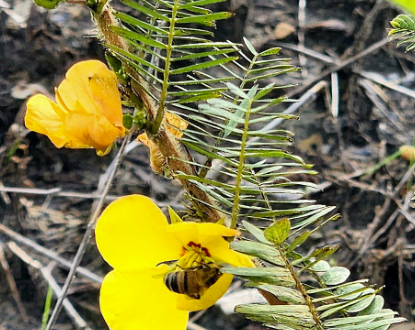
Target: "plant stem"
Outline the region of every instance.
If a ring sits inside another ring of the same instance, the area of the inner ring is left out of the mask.
[[[301,293],[305,300],[306,304],[307,305],[315,323],[315,326],[317,330],[324,330],[324,328],[323,324],[320,319],[312,301],[310,296],[308,294],[302,283],[291,264],[290,264],[288,259],[286,257],[284,252],[279,245],[275,245],[276,248],[284,261],[286,269],[290,271],[291,275],[296,283],[296,287]]]
[[[246,110],[245,117],[243,133],[241,139],[241,150],[239,154],[239,159],[235,187],[235,193],[233,205],[232,209],[231,222],[230,228],[236,228],[237,223],[239,214],[239,206],[241,185],[242,181],[243,172],[245,164],[245,149],[247,145],[248,133],[249,129],[250,117],[250,111],[252,104],[252,100],[249,100]]]
[[[168,38],[168,42],[166,52],[165,64],[163,81],[159,104],[156,116],[151,128],[151,133],[154,135],[158,134],[163,119],[164,113],[164,107],[167,99],[168,93],[169,79],[169,75],[173,45],[174,36],[175,30],[175,25],[176,17],[178,9],[178,0],[175,0],[174,5],[172,9],[172,16],[170,20],[170,24]]]

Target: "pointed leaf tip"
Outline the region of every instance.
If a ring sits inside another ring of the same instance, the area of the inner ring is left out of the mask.
[[[168,205],[169,217],[170,215],[171,224],[178,223],[184,222],[182,220],[176,212],[169,206]]]

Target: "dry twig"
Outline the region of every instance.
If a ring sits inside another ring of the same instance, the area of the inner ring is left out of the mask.
[[[52,264],[48,267],[43,266],[40,262],[34,259],[13,242],[9,242],[7,245],[11,251],[23,261],[27,264],[34,268],[39,270],[48,284],[52,289],[56,297],[62,297],[62,291],[60,287],[54,279],[51,273]],[[92,330],[87,324],[86,322],[79,314],[67,298],[63,299],[63,306],[68,315],[74,323],[77,329],[82,330]]]
[[[54,252],[44,247],[39,245],[33,241],[15,232],[4,225],[0,224],[0,232],[6,235],[16,242],[23,244],[28,247],[32,248],[35,251],[57,262],[65,268],[70,269],[72,264],[71,262],[61,257]],[[102,283],[103,278],[93,273],[87,269],[83,267],[77,267],[76,272],[79,274],[84,276],[92,281],[96,283]]]
[[[374,219],[369,225],[366,230],[363,241],[362,241],[356,256],[352,261],[349,266],[351,267],[356,264],[357,261],[360,260],[363,255],[374,241],[373,238],[375,234],[376,230],[382,222],[385,214],[390,214],[390,210],[392,206],[392,202],[394,202],[398,210],[404,210],[403,207],[400,207],[400,203],[397,203],[397,197],[400,193],[402,188],[408,181],[412,176],[415,169],[415,163],[408,170],[399,183],[395,188],[391,194],[387,196],[382,207],[377,211]],[[396,217],[392,217],[386,221],[386,223],[393,221]],[[405,203],[407,208],[409,207],[409,203]],[[410,192],[411,196],[413,196],[413,192]],[[392,212],[392,216],[395,214]],[[384,230],[381,227],[380,230]]]
[[[28,323],[29,319],[25,308],[21,300],[21,298],[14,279],[12,274],[4,252],[3,243],[1,243],[0,246],[0,263],[3,269],[6,276],[6,279],[9,285],[14,300],[15,300],[16,304],[24,322]]]

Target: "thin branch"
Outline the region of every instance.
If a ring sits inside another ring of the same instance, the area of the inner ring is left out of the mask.
[[[62,291],[60,287],[54,279],[51,273],[50,268],[52,267],[46,267],[38,261],[34,259],[14,243],[11,242],[7,244],[10,250],[17,256],[26,263],[32,267],[39,270],[52,289],[56,297],[62,296]],[[77,329],[82,330],[92,330],[88,326],[86,322],[79,314],[67,298],[63,299],[63,305],[68,315],[72,320]]]
[[[398,206],[400,207],[399,212],[413,225],[415,225],[415,220],[408,212],[409,207],[411,203],[412,199],[414,195],[414,187],[409,191],[408,191],[405,197],[404,205],[402,206]]]
[[[286,95],[290,98],[302,93],[310,87],[310,86],[315,84],[320,81],[333,72],[341,70],[346,67],[363,58],[377,51],[386,44],[387,44],[390,38],[385,38],[373,44],[369,47],[363,51],[345,60],[338,63],[332,67],[326,70],[318,76],[306,82],[301,86],[293,90]]]
[[[9,197],[5,191],[1,190],[0,190],[0,195],[2,198],[5,204],[7,205],[11,204],[11,201]],[[0,189],[1,189],[5,186],[3,184],[0,180]]]
[[[61,187],[48,189],[26,188],[0,186],[0,192],[7,192],[11,193],[37,195],[42,195],[56,197],[63,197],[85,199],[98,199],[102,198],[102,195],[91,193],[81,193],[70,191],[63,191]],[[109,195],[105,197],[105,201],[110,201],[114,200],[119,197],[114,195]]]
[[[402,211],[402,207],[399,207],[399,204],[396,203],[396,198],[400,193],[403,187],[408,181],[412,176],[415,169],[415,163],[407,171],[392,193],[388,196],[387,196],[383,205],[376,213],[374,220],[369,225],[365,232],[364,239],[361,244],[358,252],[356,256],[349,265],[349,267],[353,267],[356,263],[362,256],[371,244],[376,229],[380,224],[383,219],[383,216],[387,213],[393,201]],[[394,216],[394,214],[391,215]]]
[[[6,276],[6,279],[9,285],[13,298],[15,301],[19,311],[20,315],[21,315],[24,322],[26,323],[30,322],[25,308],[21,300],[19,292],[17,288],[16,283],[11,273],[10,268],[5,255],[3,245],[2,243],[0,246],[0,263],[3,269]]]
[[[314,50],[304,47],[300,47],[297,45],[289,43],[282,43],[278,42],[277,45],[278,46],[284,49],[289,49],[308,56],[328,64],[335,64],[336,60],[329,56],[320,53]]]
[[[388,110],[386,103],[382,100],[377,91],[373,83],[365,79],[358,79],[358,83],[365,91],[367,96],[372,102],[376,107],[378,111],[382,113],[387,120],[388,120],[390,125],[394,127],[397,131],[404,132],[405,128],[400,121],[396,120],[396,119]]]
[[[65,298],[62,303],[62,304],[68,315],[72,320],[76,326],[79,330],[92,330],[82,318],[67,298]],[[54,279],[52,275],[48,269],[43,266],[40,270],[43,276],[49,285],[52,289],[56,297],[60,297],[63,296],[63,291]]]
[[[380,76],[378,74],[359,70],[359,69],[352,68],[352,71],[357,74],[364,78],[368,79],[376,83],[384,86],[399,93],[403,94],[412,98],[415,98],[415,92],[412,90],[395,83],[391,81],[386,80]],[[326,55],[320,53],[311,49],[303,47],[299,47],[296,45],[285,43],[277,43],[280,47],[296,51],[296,52],[301,53],[327,64],[335,64],[336,60]]]
[[[43,189],[31,188],[10,187],[0,186],[0,192],[6,192],[19,194],[30,195],[36,195],[52,197],[76,198],[81,199],[100,199],[103,197],[102,194],[94,193],[82,193],[71,191],[65,191],[60,188]],[[169,204],[169,206],[173,206],[178,209],[183,209],[183,205],[177,202],[175,203],[165,203],[157,201],[157,205],[161,208],[166,208]],[[117,195],[108,195],[104,197],[106,202],[113,201],[121,197]]]
[[[312,316],[315,323],[315,328],[318,330],[323,330],[324,326],[319,316],[310,296],[304,286],[290,262],[286,257],[285,253],[281,247],[276,244],[275,243],[275,247],[278,251],[285,264],[286,269],[290,271],[292,277],[296,283],[296,287],[301,293],[305,301],[310,313]]]
[[[363,71],[355,70],[352,71],[367,79],[369,79],[376,83],[384,86],[397,92],[405,95],[415,99],[415,92],[412,90],[386,80],[377,74]]]
[[[63,266],[67,269],[71,269],[71,262],[59,256],[59,255],[52,251],[17,233],[5,226],[0,223],[0,232],[6,235],[16,242],[23,244],[28,247],[32,248],[35,251],[57,262]],[[93,273],[87,269],[83,267],[77,267],[76,272],[79,274],[84,276],[94,282],[98,283],[102,283],[103,278]]]

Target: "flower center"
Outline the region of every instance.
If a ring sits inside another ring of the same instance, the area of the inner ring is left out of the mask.
[[[192,268],[200,266],[202,264],[212,263],[213,261],[210,254],[208,249],[204,247],[197,243],[190,241],[187,245],[183,247],[182,257],[177,261],[177,266],[183,269],[188,268]]]

